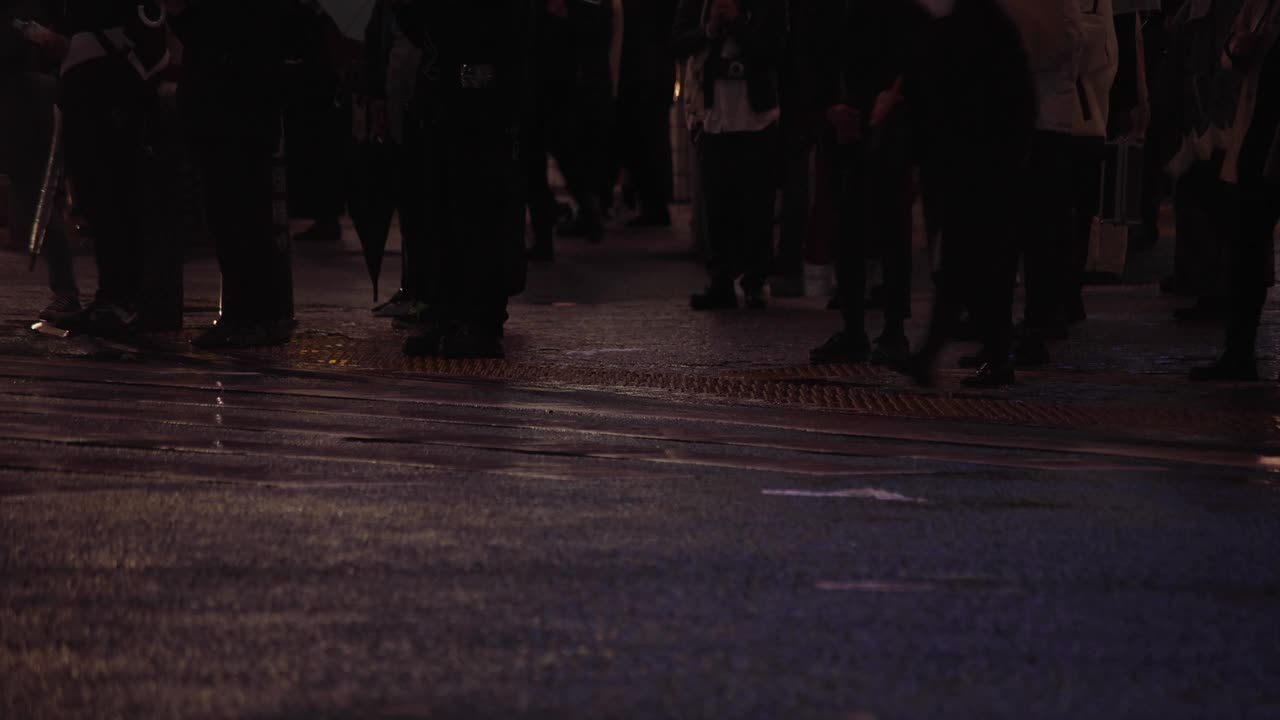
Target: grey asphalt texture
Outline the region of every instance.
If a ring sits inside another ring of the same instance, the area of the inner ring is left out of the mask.
[[[1274,435],[1101,429],[868,415],[639,389],[476,380],[417,373],[277,365],[190,354],[110,362],[21,332],[41,279],[20,274],[21,256],[3,254],[0,356],[0,718],[987,718],[1280,718],[1280,449]],[[601,249],[569,246],[557,267],[536,269],[531,294],[512,311],[513,362],[577,364],[704,374],[795,365],[834,323],[817,298],[782,302],[764,314],[689,319],[679,293],[698,280],[697,266],[667,251],[679,244],[667,236]],[[1189,388],[1179,381],[1183,363],[1211,354],[1215,332],[1165,329],[1166,304],[1146,285],[1091,291],[1093,327],[1060,358],[1061,366],[990,398],[1033,406],[1079,399],[1103,407],[1202,408],[1276,420],[1275,384]],[[299,250],[300,331],[391,343],[399,337],[368,317],[359,261],[346,250]],[[189,305],[206,305],[217,282],[207,258],[188,265]],[[898,381],[875,375],[858,381],[887,394],[911,392]],[[1265,333],[1266,370],[1274,369],[1274,306]],[[627,260],[616,276],[599,271],[613,252]],[[626,323],[651,330],[625,337]]]

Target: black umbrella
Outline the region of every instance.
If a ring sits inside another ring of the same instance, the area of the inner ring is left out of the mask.
[[[374,302],[379,301],[378,283],[396,205],[397,179],[397,158],[392,144],[379,139],[359,140],[352,141],[348,166],[348,195],[349,213],[358,236],[373,286]]]

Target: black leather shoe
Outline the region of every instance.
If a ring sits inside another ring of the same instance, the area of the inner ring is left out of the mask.
[[[864,363],[869,360],[871,348],[866,336],[841,331],[835,334],[822,345],[810,351],[810,362],[815,365]]]
[[[439,356],[442,339],[450,333],[450,329],[437,324],[416,335],[406,339],[403,348],[403,353],[410,357],[434,357]]]
[[[692,295],[690,299],[690,308],[697,311],[728,310],[737,308],[737,298],[732,289],[723,289],[709,288],[702,293]]]
[[[907,337],[902,334],[881,335],[875,342],[869,359],[873,365],[882,366],[904,362],[910,355],[910,343]]]
[[[991,360],[985,351],[980,351],[970,355],[961,356],[958,360],[957,365],[960,369],[976,370],[987,364]]]
[[[1234,359],[1224,356],[1210,365],[1191,368],[1189,375],[1190,382],[1255,382],[1259,380],[1255,358],[1239,359]]]
[[[1003,387],[1015,384],[1015,372],[1013,366],[1007,362],[997,363],[992,362],[984,365],[973,375],[963,380],[962,384],[966,387],[978,389],[986,389]]]

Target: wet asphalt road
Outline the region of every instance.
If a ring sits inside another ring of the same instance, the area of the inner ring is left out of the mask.
[[[1274,473],[1224,465],[1188,450],[1183,460],[1044,450],[1086,435],[837,416],[570,390],[339,374],[9,358],[0,390],[0,715],[7,718],[124,717],[269,718],[642,717],[1278,717],[1280,712],[1280,503]]]
[[[792,379],[798,403],[668,391],[653,383],[585,383],[573,368],[717,379],[797,367],[834,324],[819,298],[778,303],[765,314],[690,317],[680,296],[701,280],[696,265],[676,256],[687,239],[665,235],[575,249],[553,268],[534,268],[530,293],[514,308],[509,345],[514,365],[555,370],[540,381],[474,380],[378,365],[331,370],[323,360],[172,355],[112,362],[27,337],[22,329],[42,291],[20,256],[0,262],[0,718],[834,718],[1280,718],[1280,392],[1274,384],[1191,388],[1179,379],[1187,364],[1211,355],[1217,331],[1169,326],[1170,301],[1141,286],[1091,289],[1091,321],[1068,347],[1054,347],[1056,366],[1005,392],[958,396],[953,372],[936,393],[922,395],[886,374]],[[367,318],[368,289],[349,241],[341,252],[298,249],[300,346],[390,347],[401,337]],[[189,321],[205,323],[218,286],[211,260],[188,263]],[[880,411],[836,411],[818,401],[832,385],[874,395]],[[1264,373],[1277,371],[1277,306],[1263,323]],[[974,416],[931,418],[907,410],[968,403]],[[1016,424],[982,414],[1003,409],[1037,420]],[[928,318],[923,290],[912,333]]]

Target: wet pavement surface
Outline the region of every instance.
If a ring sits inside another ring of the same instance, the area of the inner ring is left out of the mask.
[[[902,718],[937,717],[1280,717],[1280,398],[1275,384],[1187,386],[1185,367],[1213,356],[1217,330],[1168,322],[1173,306],[1150,282],[1090,289],[1091,320],[1069,346],[1055,346],[1055,364],[1000,392],[961,391],[956,370],[927,392],[870,367],[807,368],[805,354],[837,325],[823,298],[779,300],[768,311],[693,315],[684,304],[702,280],[683,232],[621,234],[599,248],[566,242],[556,265],[533,267],[530,292],[513,307],[505,363],[406,362],[397,352],[404,335],[368,317],[369,291],[355,246],[298,248],[299,337],[289,349],[225,354],[193,353],[178,334],[144,338],[145,356],[105,360],[92,345],[29,336],[23,327],[45,299],[19,254],[0,254],[0,718],[194,717],[199,718],[727,717]],[[187,266],[191,327],[209,321],[218,291],[213,261],[195,257]],[[1263,327],[1264,374],[1275,377],[1278,309],[1273,302]],[[921,283],[913,334],[927,318],[927,287]]]

